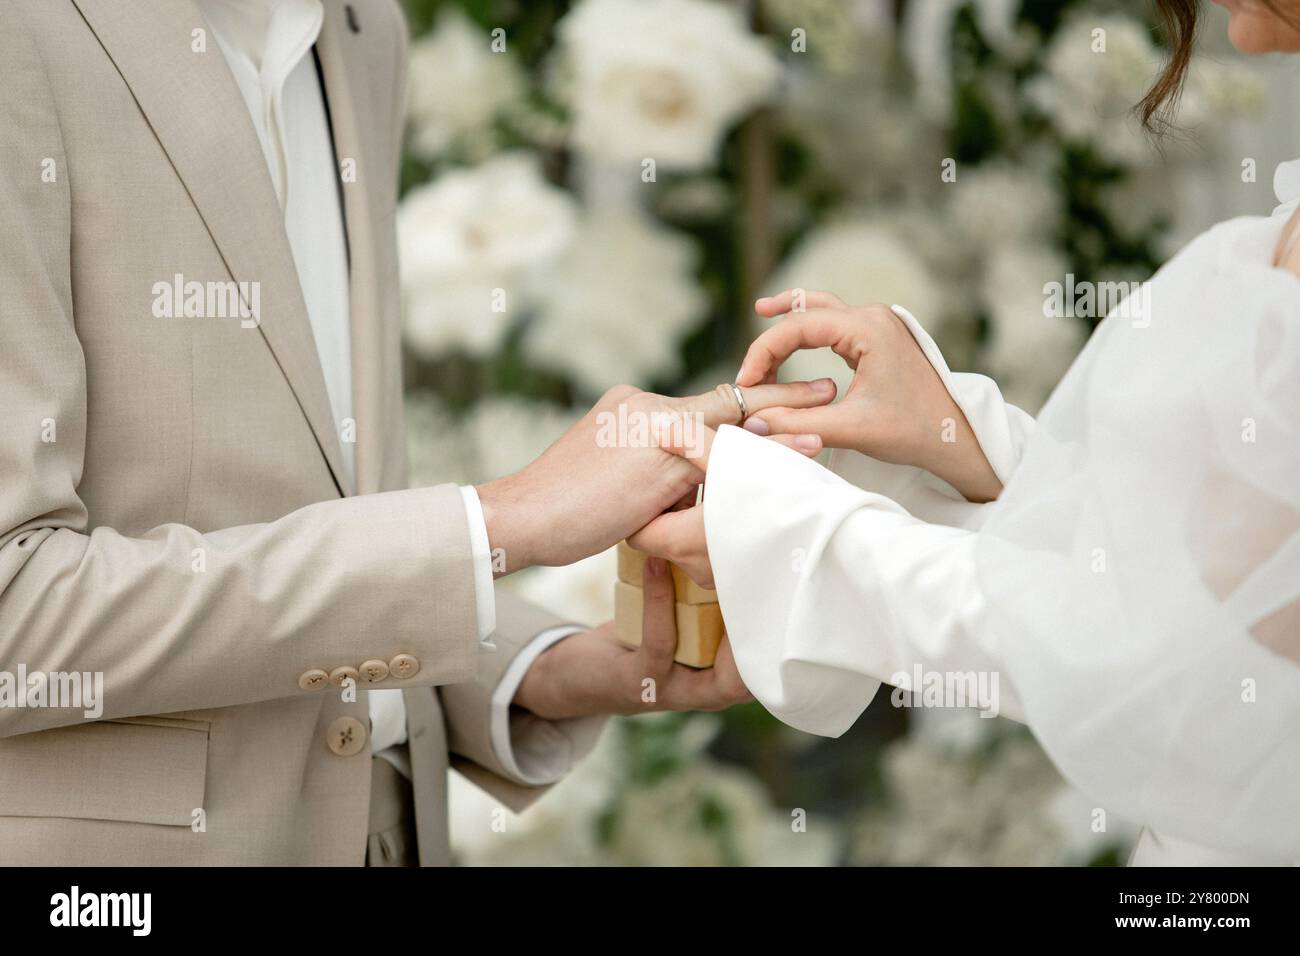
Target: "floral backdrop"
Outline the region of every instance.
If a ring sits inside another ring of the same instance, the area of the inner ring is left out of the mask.
[[[1035,412],[1082,345],[1096,320],[1044,316],[1045,282],[1145,280],[1168,254],[1182,174],[1224,160],[1223,120],[1262,109],[1262,86],[1240,64],[1201,58],[1193,66],[1176,134],[1156,148],[1130,113],[1162,59],[1145,4],[1020,0],[404,0],[412,33],[407,141],[399,216],[413,482],[480,481],[513,471],[537,455],[608,387],[623,383],[680,395],[732,380],[745,346],[759,330],[752,299],[788,287],[832,290],[847,301],[904,303],[934,333],[953,367],[992,373],[1012,401]],[[665,715],[613,721],[594,757],[522,816],[503,818],[490,798],[460,781],[453,791],[453,840],[460,863],[795,864],[1008,864],[1121,862],[1133,832],[1120,820],[1098,828],[1089,802],[1065,784],[1023,727],[969,713],[895,708],[882,692],[848,735],[832,742],[788,730],[754,704],[719,715]],[[606,554],[567,569],[535,569],[506,583],[562,615],[594,623],[611,617],[614,561]],[[788,362],[787,378],[848,377],[839,359],[823,349]]]

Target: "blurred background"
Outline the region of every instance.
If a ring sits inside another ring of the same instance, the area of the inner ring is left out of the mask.
[[[403,0],[413,37],[399,224],[413,483],[475,482],[512,472],[535,457],[607,388],[623,382],[671,394],[696,393],[733,379],[746,345],[759,330],[753,298],[789,287],[832,290],[850,303],[903,303],[935,336],[953,368],[993,374],[1010,400],[1035,413],[1086,339],[1090,320],[1044,317],[1045,282],[1145,280],[1185,240],[1223,217],[1271,211],[1273,166],[1300,153],[1296,108],[1300,70],[1282,59],[1244,59],[1227,46],[1223,11],[1211,7],[1174,134],[1157,147],[1130,115],[1162,61],[1150,3],[989,0]],[[1064,782],[1024,727],[970,712],[894,707],[885,689],[844,737],[832,741],[789,730],[754,703],[720,715],[662,715],[612,721],[595,755],[523,815],[501,821],[495,802],[453,774],[453,845],[460,864],[796,864],[1122,864],[1135,832]],[[595,624],[612,617],[613,553],[565,569],[534,569],[503,583],[569,619]],[[805,353],[787,365],[787,378],[848,377],[839,359],[828,352]]]

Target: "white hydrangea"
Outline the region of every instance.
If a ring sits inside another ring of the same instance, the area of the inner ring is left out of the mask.
[[[975,249],[1050,235],[1058,224],[1061,213],[1061,196],[1055,185],[1038,170],[1024,165],[996,161],[959,171],[956,182],[951,185],[952,197],[948,213],[966,241]]]
[[[1063,780],[1041,748],[1024,730],[1006,719],[985,720],[973,710],[913,710],[917,722],[907,736],[889,744],[882,766],[890,799],[865,811],[851,851],[852,863],[866,865],[1084,865],[1111,852],[1123,858],[1136,836],[1135,828],[1111,814],[1105,832],[1094,832],[1093,803]]]
[[[474,405],[464,427],[466,439],[475,451],[476,481],[483,481],[511,474],[534,460],[569,428],[580,416],[578,412],[552,404],[512,395],[490,396]]]
[[[443,9],[434,29],[412,43],[410,50],[407,107],[410,130],[409,146],[416,154],[433,159],[459,138],[483,134],[501,112],[521,100],[523,88],[522,76],[510,52],[493,52],[489,37],[456,7]]]
[[[617,553],[614,547],[603,552],[566,566],[529,568],[505,578],[499,583],[526,600],[567,620],[592,626],[611,619],[614,613],[614,582],[617,577]]]
[[[925,116],[937,122],[947,122],[952,112],[952,68],[953,30],[956,14],[969,0],[927,0],[906,4],[902,30],[901,49],[917,82],[917,104]],[[1033,33],[1022,30],[1016,23],[1021,0],[974,0],[974,15],[980,34],[992,49],[1014,63],[1021,61],[1033,50],[1036,41]]]
[[[929,274],[923,262],[892,230],[872,220],[853,220],[824,226],[806,237],[766,285],[769,295],[791,287],[832,292],[851,305],[864,305],[873,303],[900,304],[912,311],[928,329],[941,319],[945,306],[939,282]],[[852,371],[829,348],[798,352],[783,365],[782,380],[806,380],[828,377],[835,380],[842,394],[852,378]]]
[[[1065,283],[1068,266],[1059,251],[1040,245],[1002,246],[990,258],[985,276],[983,297],[991,319],[991,332],[985,355],[985,361],[1008,400],[1032,413],[1036,412],[1082,348],[1087,334],[1084,324],[1079,318],[1045,315],[1044,285],[1051,282]]]
[[[737,8],[710,0],[583,0],[562,19],[557,28],[573,116],[573,145],[596,158],[617,163],[654,159],[659,168],[700,169],[713,163],[722,136],[738,119],[770,96],[778,76],[778,62],[762,41],[750,32]]]
[[[511,323],[530,303],[536,278],[559,259],[572,242],[577,214],[570,195],[544,181],[532,155],[504,154],[476,167],[451,172],[407,194],[398,214],[398,237],[405,305],[404,328],[408,344],[420,357],[432,359],[458,348],[478,357],[494,352]]]
[[[839,830],[823,821],[803,832],[793,832],[787,810],[773,806],[760,780],[749,771],[712,760],[704,751],[720,728],[716,716],[700,714],[691,717],[675,742],[684,768],[649,785],[628,783],[623,718],[612,720],[593,752],[568,775],[504,829],[492,826],[499,816],[499,802],[453,775],[449,796],[452,846],[457,862],[468,865],[524,866],[557,865],[653,866],[658,865],[829,865],[835,862]],[[608,843],[601,842],[596,821],[615,804],[619,811]],[[651,714],[629,719],[650,722],[671,716]]]
[[[475,479],[476,466],[473,449],[467,446],[457,418],[436,395],[417,390],[405,396],[405,418],[410,466],[410,487],[424,487],[451,482],[459,484],[472,483]]]
[[[645,385],[680,373],[680,343],[685,334],[697,326],[707,313],[708,298],[695,280],[696,250],[691,239],[662,226],[631,206],[603,206],[592,211],[581,223],[569,251],[540,284],[538,314],[525,333],[523,348],[530,361],[570,376],[576,386],[591,397],[616,384]]]
[[[1145,24],[1122,14],[1099,15],[1086,13],[1072,16],[1055,32],[1045,58],[1045,72],[1028,85],[1029,96],[1066,139],[1091,145],[1102,156],[1120,164],[1140,164],[1151,160],[1152,150],[1132,112],[1160,69],[1161,57]]]

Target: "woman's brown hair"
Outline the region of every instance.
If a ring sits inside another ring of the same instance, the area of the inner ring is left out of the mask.
[[[1172,124],[1171,117],[1176,108],[1193,51],[1199,19],[1198,11],[1200,0],[1157,0],[1156,4],[1170,50],[1169,59],[1163,72],[1137,106],[1137,110],[1145,127],[1151,132],[1162,133],[1168,130]],[[1295,15],[1294,4],[1281,5],[1275,0],[1258,0],[1259,3],[1293,28],[1300,31],[1300,19]]]
[[[1137,108],[1145,127],[1152,132],[1164,132],[1170,125],[1170,117],[1176,108],[1193,51],[1199,19],[1198,14],[1199,0],[1157,0],[1157,5],[1170,50],[1169,58],[1164,70],[1139,104]]]

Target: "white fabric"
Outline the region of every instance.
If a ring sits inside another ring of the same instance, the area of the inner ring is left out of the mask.
[[[340,439],[346,483],[355,489],[355,444],[344,439],[342,423],[352,417],[352,379],[348,266],[345,226],[327,111],[312,51],[324,18],[321,0],[199,0],[199,5],[246,103],[285,216],[285,224]],[[484,517],[475,488],[462,487],[469,526],[474,569],[479,640],[488,648],[495,628],[495,600],[490,551]],[[406,716],[401,690],[370,691],[371,748],[377,753],[406,740]],[[508,712],[499,717],[508,724]]]
[[[788,450],[733,427],[720,430],[710,461],[704,520],[718,591],[739,669],[750,690],[781,720],[811,732],[838,736],[856,719],[884,680],[909,688],[914,667],[941,674],[985,672],[999,676],[1000,712],[1027,722],[1066,777],[1108,812],[1150,827],[1134,862],[1213,860],[1300,863],[1300,629],[1293,626],[1300,593],[1300,279],[1270,265],[1281,230],[1300,197],[1300,166],[1289,164],[1276,178],[1281,205],[1273,217],[1234,219],[1203,234],[1151,280],[1149,326],[1115,314],[1102,323],[1033,426],[985,384],[946,374],[927,339],[917,334],[1007,486],[997,502],[980,506],[956,503],[944,483],[845,454],[835,464],[866,487],[857,487]],[[1290,629],[1269,628],[1269,614],[1290,613]]]
[[[491,554],[485,519],[479,497],[474,486],[461,486],[461,491],[468,520],[474,573],[478,634],[481,646],[494,651],[496,646],[491,637],[496,627],[494,581]]]
[[[582,631],[581,627],[562,625],[541,632],[513,658],[493,692],[490,739],[493,751],[505,769],[523,783],[539,786],[557,782],[573,768],[572,748],[563,744],[562,735],[555,733],[555,746],[534,745],[525,747],[512,742],[510,715],[511,703],[523,678],[538,656],[549,647],[561,640]]]

